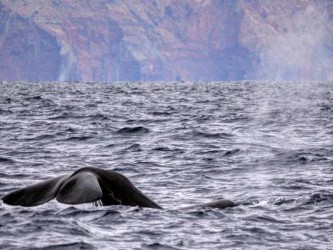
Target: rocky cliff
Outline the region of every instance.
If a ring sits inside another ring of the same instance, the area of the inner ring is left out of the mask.
[[[0,80],[59,81],[119,81],[192,80],[214,81],[221,80],[263,79],[284,80],[333,80],[333,4],[332,0],[283,0],[277,1],[255,0],[66,0],[1,0],[0,5]]]

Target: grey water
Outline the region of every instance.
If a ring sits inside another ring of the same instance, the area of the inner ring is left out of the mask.
[[[220,82],[210,83],[188,82],[124,83],[36,83],[2,82],[0,86],[0,198],[11,191],[59,175],[68,174],[82,167],[94,166],[116,171],[128,177],[139,189],[164,208],[164,210],[122,206],[96,207],[91,204],[71,206],[52,201],[44,205],[29,208],[0,205],[0,248],[9,249],[259,249],[333,249],[333,82]],[[215,200],[223,197],[236,201],[239,206],[222,210],[198,208],[187,210],[179,209],[187,206]]]

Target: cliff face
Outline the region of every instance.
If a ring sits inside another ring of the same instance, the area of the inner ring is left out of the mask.
[[[57,79],[59,71],[60,55],[60,49],[56,41],[55,37],[51,35],[47,32],[40,28],[33,22],[22,17],[12,12],[0,3],[0,79],[27,79],[35,81]],[[48,59],[52,57],[52,61]]]
[[[333,5],[331,0],[316,1],[312,0],[278,1],[252,0],[117,0],[54,0],[50,1],[38,0],[1,0],[0,8],[0,80],[29,80],[36,81],[61,80],[103,81],[168,80],[240,80],[244,79],[321,80],[333,79]]]

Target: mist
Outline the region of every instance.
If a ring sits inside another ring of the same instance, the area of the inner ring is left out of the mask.
[[[329,46],[328,42],[332,40],[332,36],[327,27],[329,20],[327,13],[316,11],[308,7],[309,10],[302,12],[302,15],[294,15],[293,20],[285,26],[281,32],[276,32],[266,43],[262,49],[260,55],[260,62],[257,76],[259,79],[282,80],[328,80],[333,78],[333,55],[332,50]]]

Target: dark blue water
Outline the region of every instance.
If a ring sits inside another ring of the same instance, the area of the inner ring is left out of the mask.
[[[2,204],[0,208],[0,248],[103,249],[332,249],[333,243],[333,82],[318,83],[290,82],[188,83],[119,83],[115,84],[85,83],[74,84],[64,83],[0,83],[0,197],[18,188],[52,177],[70,173],[81,167],[91,166],[114,170],[125,175],[141,190],[166,210],[159,210],[120,206],[96,207],[90,204],[71,206],[60,204],[54,201],[41,206],[31,208],[13,207]],[[178,208],[215,200],[222,197],[231,199],[242,205],[224,210],[199,208],[188,210],[182,210]]]

